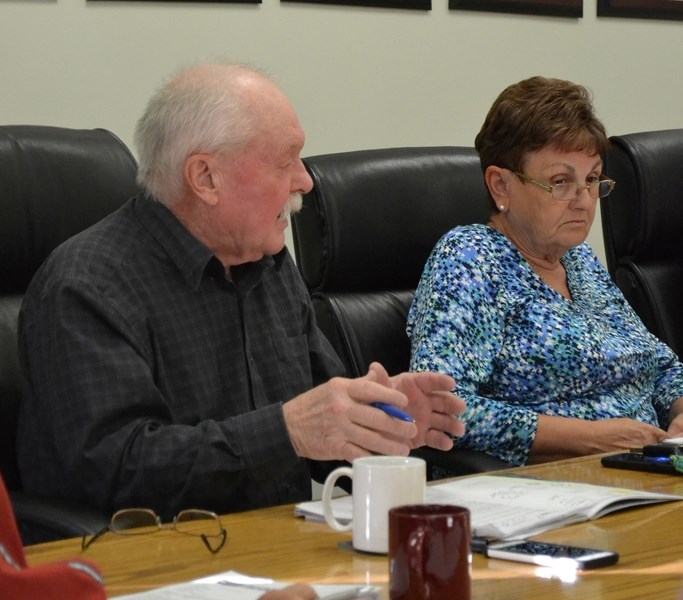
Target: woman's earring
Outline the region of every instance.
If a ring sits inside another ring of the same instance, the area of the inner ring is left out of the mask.
[[[501,213],[502,212],[505,210],[505,206],[501,204],[501,205],[498,206],[498,207]]]

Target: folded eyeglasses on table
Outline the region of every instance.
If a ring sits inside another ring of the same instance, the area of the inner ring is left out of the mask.
[[[160,518],[152,509],[136,508],[118,510],[113,516],[109,524],[98,531],[88,538],[87,534],[82,537],[82,549],[85,550],[104,534],[110,532],[119,535],[140,535],[157,532],[165,528],[171,527],[177,532],[201,538],[208,550],[215,554],[224,546],[227,534],[216,514],[210,511],[195,509],[183,510],[174,517],[173,522],[166,525],[162,523]]]

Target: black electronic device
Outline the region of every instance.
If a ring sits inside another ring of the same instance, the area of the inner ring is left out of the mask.
[[[673,444],[671,443],[664,442],[656,444],[646,445],[642,448],[642,454],[645,456],[662,456],[669,457],[681,450],[681,446],[678,444]]]
[[[579,570],[590,569],[612,565],[618,562],[619,556],[617,552],[567,545],[525,540],[508,542],[490,543],[486,549],[486,555],[491,558],[522,562],[555,568],[573,568]]]
[[[647,456],[642,453],[636,452],[627,452],[627,453],[605,456],[601,458],[601,464],[605,467],[625,469],[677,475],[681,475],[681,473],[677,472],[669,457],[670,456]]]

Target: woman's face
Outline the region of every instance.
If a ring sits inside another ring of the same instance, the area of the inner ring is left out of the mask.
[[[508,191],[507,221],[516,242],[524,252],[542,258],[559,259],[569,249],[585,242],[593,222],[597,203],[586,188],[569,200],[558,200],[542,187],[511,174]],[[597,181],[602,171],[602,161],[599,155],[591,155],[585,152],[562,152],[550,146],[526,155],[523,173],[526,177],[551,186],[561,183],[587,185]]]

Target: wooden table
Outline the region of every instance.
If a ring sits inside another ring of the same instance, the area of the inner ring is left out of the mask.
[[[139,591],[234,569],[252,575],[294,582],[374,584],[382,586],[387,599],[388,565],[386,557],[366,555],[339,546],[340,542],[350,540],[350,535],[335,533],[324,524],[308,522],[293,516],[293,505],[221,516],[228,533],[227,545],[216,555],[211,555],[199,539],[167,530],[147,535],[127,537],[106,534],[82,554],[99,565],[104,574],[110,596]],[[490,559],[475,554],[473,558],[473,599],[545,599],[683,600],[683,502],[674,502],[615,513],[594,521],[569,526],[540,535],[537,539],[616,550],[622,555],[618,565],[578,574],[573,581],[563,581],[546,570],[528,565]],[[683,495],[683,477],[602,468],[597,457],[586,457],[507,471],[543,478],[609,485]],[[28,562],[35,564],[81,555],[80,540],[73,539],[27,547]]]

